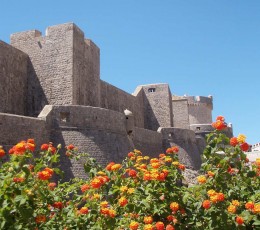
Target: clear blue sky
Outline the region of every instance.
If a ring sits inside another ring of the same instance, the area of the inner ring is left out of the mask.
[[[172,93],[178,95],[200,95],[204,96],[213,95],[214,101],[213,117],[224,115],[227,121],[232,123],[234,128],[234,135],[241,133],[247,135],[250,145],[260,141],[260,40],[260,0],[242,0],[132,0],[80,0],[67,1],[55,0],[33,1],[1,0],[0,27],[0,39],[9,43],[9,34],[34,28],[44,32],[47,26],[69,22],[74,22],[85,32],[85,36],[92,39],[101,49],[101,78],[106,81],[132,94],[137,85],[152,83],[169,83]]]

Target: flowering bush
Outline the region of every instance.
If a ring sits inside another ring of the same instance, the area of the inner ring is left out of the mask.
[[[125,160],[120,163],[111,162],[104,168],[98,166],[92,158],[87,158],[85,169],[88,176],[88,181],[76,178],[68,182],[54,182],[53,177],[63,173],[59,168],[60,146],[56,148],[51,143],[42,145],[40,153],[34,153],[35,149],[34,140],[22,141],[9,150],[10,161],[1,164],[0,173],[0,229],[116,229],[120,230],[127,229],[135,230],[139,229],[150,230],[199,229],[257,229],[260,225],[260,196],[259,191],[260,159],[250,166],[244,152],[248,147],[243,134],[229,139],[221,131],[227,127],[223,117],[219,116],[213,126],[216,130],[207,136],[208,144],[204,152],[201,174],[198,178],[198,184],[190,187],[182,186],[182,172],[186,167],[178,161],[178,147],[176,146],[167,149],[166,153],[162,153],[156,158],[149,158],[137,150],[130,152]],[[67,157],[78,159],[80,156],[73,145],[68,145],[65,152]],[[0,158],[7,155],[1,146],[0,148]]]

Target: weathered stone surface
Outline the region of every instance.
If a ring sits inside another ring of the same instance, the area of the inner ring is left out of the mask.
[[[83,32],[73,23],[64,24],[48,27],[44,36],[37,30],[22,32],[11,35],[11,46],[0,41],[0,130],[0,144],[7,148],[14,144],[22,139],[35,138],[38,144],[51,141],[55,144],[60,143],[64,146],[72,143],[77,146],[81,152],[86,152],[97,159],[98,163],[104,165],[111,161],[121,161],[126,157],[127,153],[135,148],[151,156],[155,156],[173,145],[178,145],[180,149],[180,161],[188,166],[187,175],[200,167],[201,162],[200,155],[205,145],[204,135],[211,130],[211,114],[213,106],[212,97],[172,96],[169,85],[164,83],[138,86],[132,95],[100,79],[100,49],[89,39],[85,39]],[[63,168],[66,172],[65,180],[75,176],[84,177],[83,160],[75,162],[62,155],[61,162]],[[126,109],[132,112],[131,117],[123,113]],[[232,136],[232,126],[227,133]],[[26,116],[18,116],[13,114],[24,115]]]

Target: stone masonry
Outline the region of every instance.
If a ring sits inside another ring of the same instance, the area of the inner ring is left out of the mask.
[[[72,143],[77,146],[81,152],[86,152],[97,159],[98,163],[104,165],[111,161],[121,161],[126,157],[127,153],[135,148],[140,150],[145,154],[153,156],[165,151],[168,147],[176,145],[180,148],[180,160],[191,170],[199,170],[201,162],[200,155],[205,145],[204,137],[211,129],[213,102],[212,97],[173,96],[168,84],[155,84],[138,86],[132,95],[100,79],[100,49],[89,39],[85,39],[83,32],[73,23],[64,24],[48,27],[44,36],[40,31],[34,30],[12,34],[10,45],[0,41],[0,145],[7,149],[23,139],[35,138],[37,145],[52,141],[55,145],[60,143],[64,146]],[[65,180],[76,176],[84,178],[83,161],[75,162],[62,155],[61,161],[63,170],[65,170]]]

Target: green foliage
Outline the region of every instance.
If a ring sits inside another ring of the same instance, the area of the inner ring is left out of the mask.
[[[66,156],[75,160],[81,158],[86,160],[84,166],[86,173],[86,180],[75,178],[68,182],[58,181],[56,187],[52,181],[54,173],[62,177],[63,173],[59,168],[60,146],[56,149],[51,144],[45,145],[39,153],[33,153],[34,142],[30,141],[18,143],[12,150],[9,161],[1,164],[0,171],[0,229],[98,229],[156,229],[156,223],[163,222],[164,226],[170,225],[176,229],[220,229],[260,229],[259,208],[260,204],[260,184],[259,177],[260,165],[259,161],[252,165],[248,164],[246,157],[238,145],[230,146],[228,137],[219,131],[215,131],[207,136],[208,144],[203,154],[202,176],[198,178],[198,184],[188,187],[181,186],[183,165],[178,162],[177,147],[168,149],[166,154],[162,154],[157,158],[150,159],[136,150],[128,154],[127,158],[120,164],[111,163],[105,168],[98,165],[94,159],[85,154],[79,154],[74,146],[66,146]],[[152,217],[150,223],[144,220],[148,217]]]

